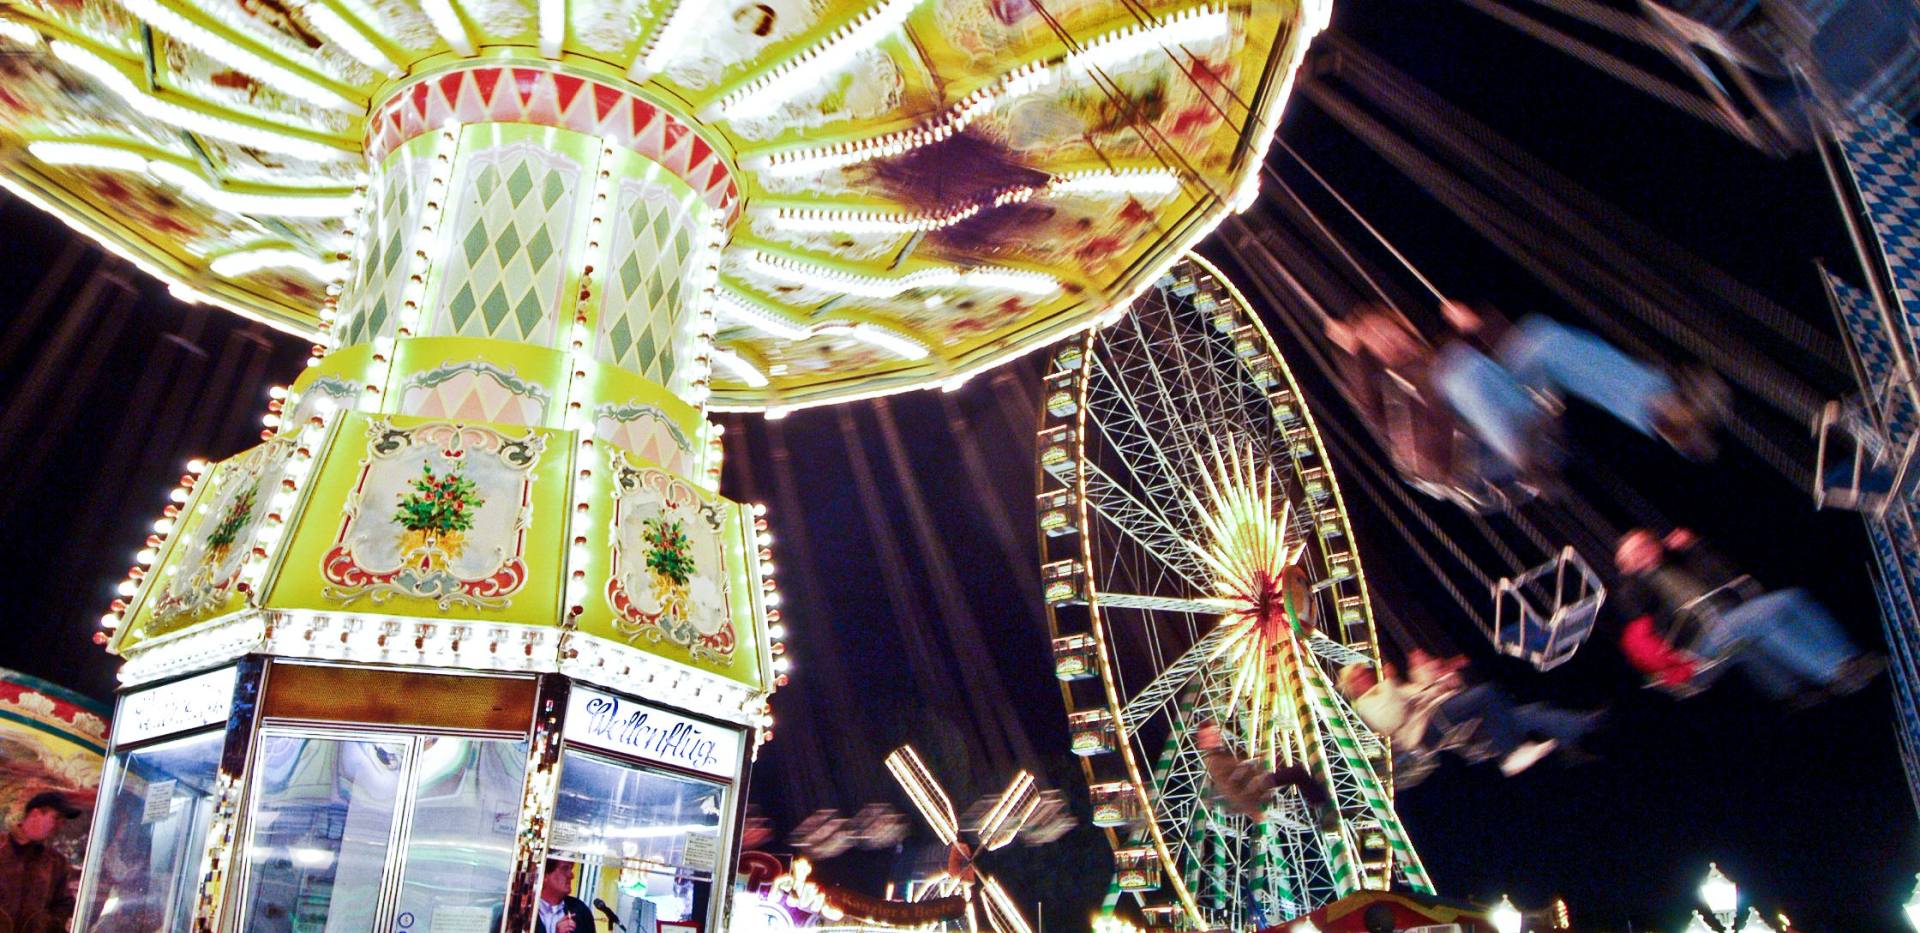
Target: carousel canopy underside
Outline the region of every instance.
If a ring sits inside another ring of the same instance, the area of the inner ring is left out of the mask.
[[[11,0],[0,14],[0,183],[175,286],[176,293],[314,336],[327,291],[345,278],[366,177],[413,121],[541,123],[629,141],[683,178],[698,178],[729,229],[714,301],[721,326],[712,400],[719,409],[796,406],[954,381],[1093,323],[1149,284],[1235,205],[1251,198],[1295,68],[1329,13],[1323,0],[1118,3],[1114,0],[882,0],[876,3],[771,0],[85,0]]]

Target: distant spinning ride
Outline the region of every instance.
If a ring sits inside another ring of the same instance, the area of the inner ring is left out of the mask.
[[[768,532],[757,511],[719,496],[719,410],[781,412],[797,407],[958,382],[1017,355],[1088,328],[1150,284],[1235,205],[1250,201],[1295,69],[1331,11],[1323,0],[11,0],[0,7],[0,184],[197,299],[315,340],[311,365],[271,403],[262,445],[186,476],[101,623],[124,665],[100,826],[116,828],[87,868],[77,929],[489,928],[529,929],[545,856],[566,857],[631,925],[662,903],[711,930],[725,912],[752,749],[771,732],[766,696],[786,678]]]
[[[1038,449],[1045,591],[1074,752],[1084,758],[1096,824],[1107,827],[1117,850],[1112,893],[1133,893],[1150,925],[1240,930],[1275,924],[1361,888],[1432,888],[1393,808],[1385,743],[1362,724],[1333,687],[1341,664],[1377,664],[1378,653],[1367,589],[1339,491],[1310,415],[1277,349],[1238,292],[1205,261],[1190,257],[1139,298],[1117,323],[1054,350],[1047,379]],[[1218,724],[1231,751],[1259,762],[1303,764],[1336,798],[1338,826],[1321,827],[1296,790],[1284,787],[1261,821],[1250,821],[1214,799],[1195,732],[1208,721]]]

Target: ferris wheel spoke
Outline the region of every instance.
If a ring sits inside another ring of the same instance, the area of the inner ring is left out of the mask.
[[[1098,601],[1102,608],[1125,608],[1169,612],[1181,612],[1205,615],[1219,615],[1233,607],[1231,601],[1214,597],[1178,597],[1108,592],[1099,592]]]
[[[1124,708],[1119,725],[1124,734],[1132,734],[1186,686],[1198,672],[1220,658],[1249,627],[1246,623],[1223,621],[1179,657],[1169,664],[1137,694],[1130,699]]]
[[[1316,655],[1342,667],[1355,664],[1372,666],[1373,662],[1372,656],[1365,652],[1334,640],[1322,632],[1315,631],[1308,639],[1307,646]]]
[[[1123,335],[1109,346],[1110,353],[1095,360],[1100,367],[1090,372],[1098,379],[1104,379],[1123,406],[1125,415],[1152,444],[1167,470],[1139,475],[1175,485],[1192,480],[1201,463],[1193,457],[1192,433],[1208,424],[1208,412],[1220,408],[1211,378],[1205,380],[1185,374],[1187,366],[1184,343],[1177,334],[1153,335],[1140,334],[1129,340]],[[1163,371],[1171,357],[1182,370],[1182,393],[1171,393]]]
[[[1190,303],[1177,306],[1168,305],[1169,329],[1186,335],[1186,339],[1171,340],[1170,366],[1150,367],[1148,373],[1156,395],[1166,410],[1179,413],[1173,425],[1182,440],[1190,462],[1204,464],[1211,460],[1223,435],[1230,436],[1235,447],[1257,446],[1262,459],[1269,453],[1262,441],[1270,428],[1270,419],[1258,424],[1245,408],[1252,398],[1265,399],[1262,393],[1249,394],[1250,376],[1239,359],[1213,340],[1211,323]],[[1164,372],[1177,366],[1177,378],[1168,379]]]
[[[1097,466],[1089,463],[1084,471],[1087,503],[1095,512],[1146,551],[1195,590],[1205,590],[1212,577],[1181,531],[1166,520],[1165,515],[1139,499]]]
[[[1194,708],[1204,691],[1194,690],[1175,713],[1174,728],[1170,729],[1158,755],[1151,758],[1154,762],[1152,773],[1157,803],[1153,817],[1170,857],[1179,864],[1196,869],[1201,865],[1193,854],[1198,848],[1195,838],[1203,828],[1207,815],[1205,797],[1209,782],[1203,759],[1191,738],[1201,722],[1211,718],[1212,710]]]
[[[1145,404],[1146,410],[1159,414],[1157,426],[1163,436],[1159,446],[1171,451],[1170,456],[1184,466],[1183,472],[1176,477],[1181,488],[1190,488],[1208,469],[1214,455],[1212,444],[1226,436],[1228,445],[1242,445],[1247,433],[1244,425],[1230,425],[1224,422],[1233,408],[1220,391],[1218,375],[1204,360],[1198,373],[1190,367],[1187,353],[1176,353],[1175,357],[1181,367],[1178,383],[1183,391],[1175,395],[1160,367],[1146,367],[1144,383],[1159,404]]]
[[[1088,405],[1090,418],[1113,454],[1118,456],[1128,475],[1136,478],[1140,487],[1166,522],[1187,537],[1198,522],[1187,490],[1198,487],[1197,465],[1171,455],[1161,435],[1166,433],[1166,425],[1159,423],[1172,413],[1144,407],[1135,399],[1131,382],[1110,370],[1104,361],[1096,357],[1091,366]]]

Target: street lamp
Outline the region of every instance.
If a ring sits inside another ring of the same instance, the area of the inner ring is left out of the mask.
[[[1920,883],[1917,883],[1916,887],[1903,907],[1905,915],[1910,925],[1914,927],[1916,931],[1920,931]]]
[[[1734,882],[1719,870],[1716,864],[1710,863],[1708,875],[1699,888],[1700,897],[1724,929],[1732,930],[1738,904],[1738,889]]]
[[[1523,918],[1521,913],[1506,895],[1503,895],[1501,901],[1489,911],[1488,918],[1497,933],[1521,933]]]
[[[1755,907],[1750,907],[1746,917],[1741,919],[1738,913],[1739,893],[1736,884],[1717,868],[1717,864],[1710,863],[1708,874],[1699,887],[1698,894],[1717,922],[1711,924],[1699,911],[1695,910],[1684,933],[1766,933],[1770,929]]]

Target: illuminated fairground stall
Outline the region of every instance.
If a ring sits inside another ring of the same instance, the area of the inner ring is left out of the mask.
[[[720,411],[768,412],[959,381],[1094,323],[1144,289],[1237,203],[1250,200],[1296,64],[1329,13],[1324,2],[897,0],[830,2],[675,0],[11,0],[0,12],[0,183],[196,300],[314,339],[310,367],[271,401],[261,444],[215,464],[192,464],[102,622],[122,680],[78,930],[529,930],[544,859],[576,862],[579,894],[622,920],[713,929],[725,913],[752,750],[772,732],[767,699],[785,671],[767,525],[755,508],[720,497]]]

